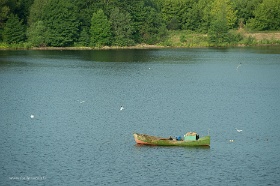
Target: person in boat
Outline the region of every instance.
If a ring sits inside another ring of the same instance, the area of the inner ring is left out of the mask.
[[[181,141],[182,140],[181,136],[177,136],[176,139],[177,141]]]
[[[169,140],[173,140],[173,139],[170,135]]]
[[[197,133],[196,135],[196,140],[200,139],[199,138],[199,135]]]

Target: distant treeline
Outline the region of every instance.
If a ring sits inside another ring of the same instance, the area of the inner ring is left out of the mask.
[[[234,40],[239,40],[239,37],[231,34],[230,30],[242,28],[255,31],[280,30],[280,0],[0,0],[0,43],[9,45],[23,43],[28,43],[29,46],[40,47],[51,46],[56,47],[79,46],[101,47],[104,46],[130,46],[141,43],[152,44],[161,42],[165,37],[168,30],[189,30],[198,33],[204,33],[208,35],[209,39],[209,43],[216,44]]]

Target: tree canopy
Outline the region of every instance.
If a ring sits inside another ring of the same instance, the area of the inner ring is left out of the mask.
[[[253,12],[254,18],[250,19],[250,23],[249,24],[253,29],[260,30],[279,30],[280,28],[280,1],[278,0],[263,0],[263,2],[259,4]]]
[[[8,18],[8,19],[5,25],[3,32],[3,39],[6,43],[11,44],[23,42],[25,39],[25,29],[22,23],[22,21],[20,21],[17,15],[11,14]]]
[[[111,23],[108,19],[106,15],[104,13],[102,9],[99,9],[95,14],[94,12],[91,21],[91,26],[90,30],[91,38],[91,44],[89,45],[99,47],[101,46],[108,45],[112,44],[111,43],[111,39],[112,35],[111,30]]]
[[[231,29],[246,28],[257,31],[276,30],[280,30],[280,0],[105,0],[72,0],[0,0],[0,42],[13,43],[27,42],[34,46],[88,46],[100,47],[105,45],[128,46],[140,43],[154,44],[162,41],[165,37],[168,30],[187,30],[195,32],[208,34],[210,43],[216,43],[223,42],[229,38],[229,32]]]

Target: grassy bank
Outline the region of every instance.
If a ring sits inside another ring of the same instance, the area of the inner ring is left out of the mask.
[[[238,38],[238,41],[235,39],[226,43],[221,43],[221,46],[249,46],[270,45],[280,45],[280,32],[247,32],[244,30],[234,30],[229,32],[230,36],[234,38]],[[175,47],[185,47],[192,48],[207,47],[211,47],[211,46],[208,41],[209,41],[208,36],[207,34],[202,34],[196,33],[189,31],[173,31],[169,32],[166,40],[160,44],[164,46]]]
[[[163,46],[174,47],[187,47],[191,48],[208,47],[208,45],[209,47],[207,34],[201,34],[190,31],[184,31],[169,31],[166,40],[159,44]]]
[[[191,31],[184,30],[182,31],[169,31],[166,38],[163,42],[153,45],[139,44],[134,46],[126,47],[111,46],[109,47],[106,46],[101,48],[81,47],[32,47],[32,45],[28,43],[12,44],[0,43],[0,50],[15,50],[19,49],[42,50],[81,50],[104,49],[145,49],[154,48],[173,47],[196,48],[210,47],[214,45],[209,44],[209,39],[207,34],[196,33]],[[276,32],[248,32],[244,30],[236,30],[234,31],[230,31],[229,35],[235,39],[226,43],[222,43],[219,45],[223,47],[238,46],[249,46],[272,45],[280,45],[280,31]]]

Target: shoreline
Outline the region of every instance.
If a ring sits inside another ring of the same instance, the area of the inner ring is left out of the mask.
[[[155,49],[181,49],[189,49],[208,48],[230,48],[237,47],[235,48],[252,47],[265,47],[280,46],[280,44],[255,44],[251,45],[239,44],[238,45],[218,46],[196,46],[192,47],[186,46],[172,46],[152,45],[144,45],[138,46],[140,45],[126,47],[112,46],[105,46],[100,48],[84,47],[33,47],[29,48],[19,47],[0,48],[0,51],[11,50],[24,50],[51,51],[63,51],[67,50],[71,51],[77,50],[75,51],[81,50],[79,51],[85,50],[83,51],[90,50],[128,50]]]
[[[167,47],[158,45],[154,45],[140,44],[141,45],[129,46],[122,47],[120,46],[104,46],[99,48],[91,47],[33,47],[26,50],[103,50],[120,49],[156,49],[165,48],[169,48],[171,47]]]
[[[99,48],[97,47],[86,47],[82,46],[64,47],[34,47],[28,46],[28,43],[14,44],[10,44],[0,43],[0,51],[3,50],[111,50],[142,49],[153,49],[176,48],[217,48],[240,47],[247,47],[270,46],[280,46],[280,31],[274,32],[247,32],[241,29],[239,30],[235,31],[243,36],[243,41],[233,44],[228,43],[223,46],[210,46],[207,41],[207,35],[203,34],[192,33],[188,33],[188,31],[175,31],[169,33],[166,40],[162,43],[151,45],[143,43],[132,46],[123,46],[125,47],[117,46],[104,46]],[[244,40],[251,41],[248,43]],[[182,38],[186,38],[183,41]]]
[[[234,47],[238,48],[247,47],[265,47],[276,46],[280,46],[280,44],[255,44],[251,45],[240,44],[236,45],[232,45],[215,47],[211,46],[197,46],[193,47],[183,46],[172,46],[152,45],[144,45],[138,46],[140,45],[126,47],[112,46],[105,46],[100,48],[84,47],[35,47],[29,48],[19,47],[13,48],[15,47],[7,48],[1,48],[0,46],[0,51],[11,50],[34,50],[41,51],[58,51],[73,50],[71,51],[78,50],[85,50],[83,51],[90,50],[125,50],[150,49],[169,49],[167,48],[173,49],[177,49],[175,48],[182,49],[188,49],[207,48],[230,48]]]

